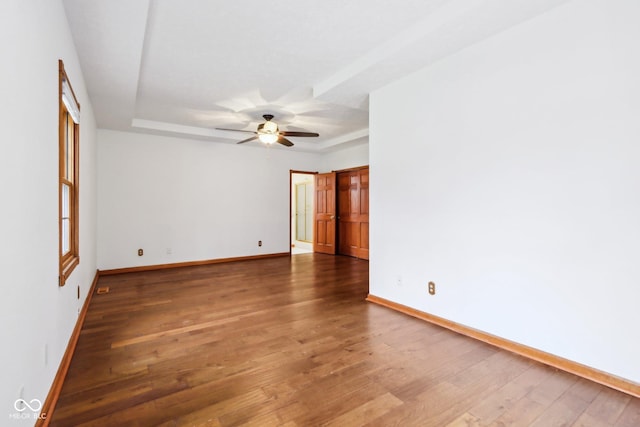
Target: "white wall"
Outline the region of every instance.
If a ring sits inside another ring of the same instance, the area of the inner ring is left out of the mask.
[[[369,145],[367,140],[365,143],[331,152],[324,154],[321,166],[320,172],[328,172],[334,170],[340,170],[369,165]]]
[[[571,2],[533,20],[520,25],[379,90],[371,96],[370,139],[371,177],[371,293],[640,383],[640,344],[637,328],[640,323],[640,147],[640,25],[640,2],[633,0],[586,0]],[[431,279],[437,284],[437,294],[429,297],[426,286]]]
[[[107,269],[286,252],[290,251],[289,170],[317,170],[321,159],[319,154],[302,153],[275,148],[269,149],[257,144],[229,145],[203,141],[102,130],[98,133],[99,179],[98,249],[99,269]],[[142,257],[137,256],[137,248],[145,249]],[[257,247],[260,239],[264,246]]]
[[[13,405],[23,387],[24,400],[45,400],[96,271],[95,228],[96,207],[95,192],[95,123],[62,4],[59,0],[0,1],[0,58],[0,84],[3,100],[0,104],[0,115],[2,123],[2,165],[0,175],[2,181],[0,219],[0,253],[2,300],[0,340],[2,344],[0,406],[5,425],[34,425],[32,411],[23,412],[31,419],[15,420],[9,417],[17,412]],[[58,59],[63,59],[66,70],[81,105],[82,113],[80,133],[80,263],[63,288],[58,286]],[[79,300],[76,295],[78,285],[82,292]]]

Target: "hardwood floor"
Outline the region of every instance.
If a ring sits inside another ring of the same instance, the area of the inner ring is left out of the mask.
[[[72,363],[51,421],[51,426],[173,426],[177,425],[334,426],[599,426],[636,427],[640,425],[640,400],[366,301],[368,286],[368,262],[357,259],[316,254],[305,255],[101,277],[97,286],[110,286],[110,293],[93,297]]]

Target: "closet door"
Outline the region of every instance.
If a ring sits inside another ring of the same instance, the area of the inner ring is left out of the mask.
[[[369,258],[369,169],[367,168],[359,171],[360,188],[358,196],[359,196],[359,205],[360,209],[359,218],[360,242],[357,257],[368,260]]]
[[[296,202],[295,219],[296,223],[295,230],[296,230],[295,237],[296,240],[304,242],[312,242],[313,230],[313,215],[312,204],[314,196],[311,183],[301,183],[296,185]]]
[[[364,259],[369,259],[369,174],[368,167],[356,170],[340,172],[337,177],[338,185],[338,221],[339,253]]]

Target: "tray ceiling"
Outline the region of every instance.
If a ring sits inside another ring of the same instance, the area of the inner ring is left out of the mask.
[[[368,93],[399,78],[565,2],[560,0],[405,0],[398,2],[371,0],[365,2],[281,0],[267,3],[254,0],[219,1],[203,0],[63,0],[97,122],[100,128],[197,138],[222,143],[235,143],[247,134],[215,130],[219,127],[255,130],[264,113],[273,114],[280,127],[289,130],[319,132],[320,138],[292,138],[297,151],[326,151],[368,141]]]

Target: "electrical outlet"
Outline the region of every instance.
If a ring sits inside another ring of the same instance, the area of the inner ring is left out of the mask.
[[[143,256],[143,249],[138,249],[137,254],[138,252],[138,256]]]
[[[262,240],[259,240],[258,242],[258,246],[261,247],[262,245]]]
[[[172,248],[166,248],[166,253],[167,255],[171,255],[172,253]]]
[[[428,284],[428,291],[430,295],[435,295],[436,291],[435,283],[430,281]]]
[[[399,287],[403,286],[402,285],[402,278],[401,276],[397,276],[396,279],[396,285]]]

